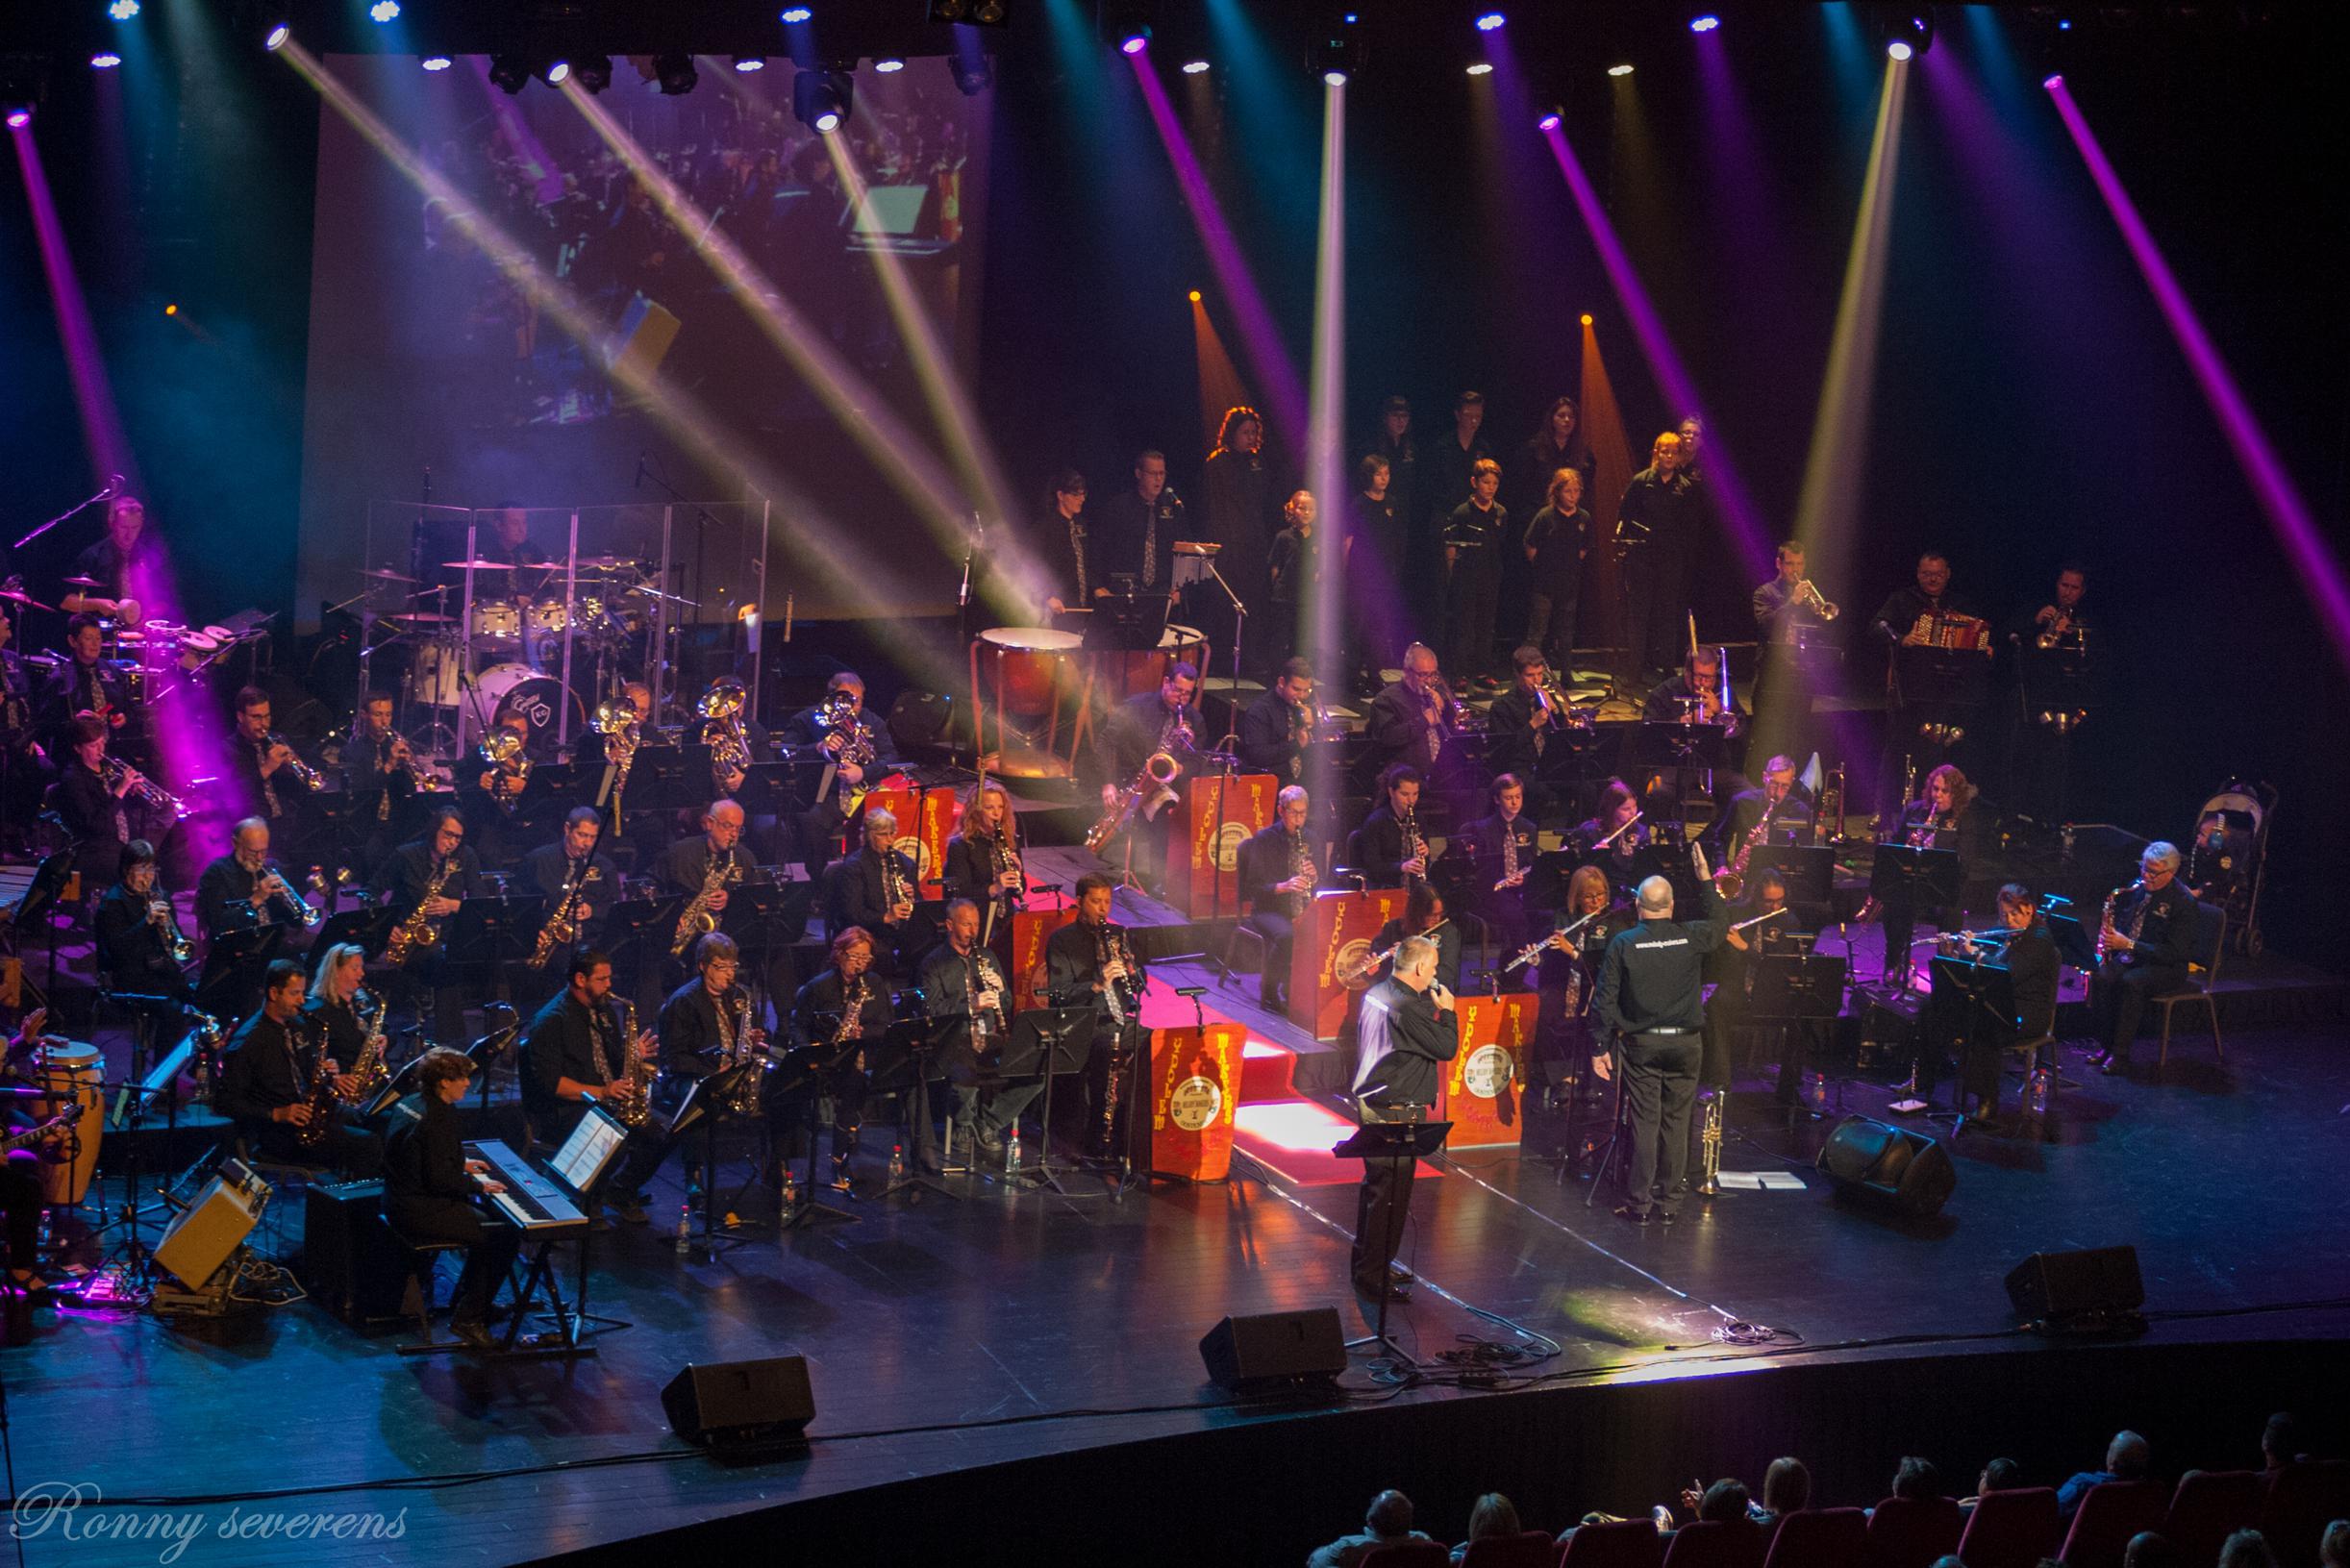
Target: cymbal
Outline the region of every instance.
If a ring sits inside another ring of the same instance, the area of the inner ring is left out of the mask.
[[[582,558],[575,562],[579,569],[591,571],[612,571],[637,567],[639,563],[633,560],[607,556],[605,557]]]
[[[96,588],[106,585],[98,580],[86,576],[77,575],[65,577],[62,581],[66,585],[88,588]]]
[[[462,560],[440,563],[444,569],[455,570],[473,569],[479,571],[490,570],[505,571],[519,569],[535,569],[528,566],[519,566],[515,563],[481,560]]]
[[[53,612],[53,608],[20,591],[0,589],[0,599]]]
[[[362,569],[357,574],[363,578],[391,583],[406,584],[414,584],[415,579],[385,569]]]

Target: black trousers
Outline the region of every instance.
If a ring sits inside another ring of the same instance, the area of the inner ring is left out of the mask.
[[[1674,1191],[1686,1173],[1689,1140],[1688,1130],[1702,1056],[1701,1037],[1695,1033],[1676,1035],[1643,1034],[1629,1036],[1625,1051],[1625,1094],[1630,1109],[1634,1136],[1627,1204],[1644,1215],[1659,1197],[1667,1213],[1678,1206]]]
[[[1259,995],[1261,1004],[1270,1007],[1278,987],[1286,983],[1292,965],[1294,929],[1292,920],[1287,913],[1275,910],[1257,910],[1242,923],[1248,928],[1262,934],[1267,940],[1267,951],[1260,980]]]
[[[326,1164],[354,1179],[367,1179],[382,1170],[383,1145],[377,1133],[340,1112],[331,1112],[338,1120],[319,1142],[306,1148],[297,1141],[297,1129],[289,1123],[269,1122],[247,1124],[242,1128],[252,1151],[260,1157],[287,1164]]]
[[[479,1321],[485,1316],[502,1280],[506,1279],[523,1242],[522,1232],[509,1224],[490,1221],[469,1203],[460,1199],[387,1197],[386,1213],[392,1230],[412,1243],[453,1242],[465,1246],[465,1257],[453,1299],[452,1315],[458,1321]]]
[[[1389,1266],[1396,1256],[1408,1217],[1417,1163],[1416,1159],[1376,1159],[1365,1162],[1351,1254],[1351,1274],[1357,1288],[1375,1294],[1386,1288]],[[1412,1119],[1400,1111],[1360,1102],[1361,1120],[1365,1123]]]
[[[2125,966],[2119,958],[2108,958],[2091,979],[2089,998],[2096,1036],[2102,1047],[2118,1058],[2126,1059],[2151,995],[2184,986],[2188,971],[2178,966]]]
[[[28,1149],[10,1153],[0,1164],[0,1222],[5,1224],[0,1239],[5,1239],[8,1268],[30,1270],[36,1266],[39,1216],[44,1205],[38,1180],[39,1157]]]
[[[1679,547],[1651,539],[1635,546],[1625,558],[1622,570],[1627,612],[1626,644],[1647,668],[1671,669],[1680,662],[1688,594],[1688,558]]]

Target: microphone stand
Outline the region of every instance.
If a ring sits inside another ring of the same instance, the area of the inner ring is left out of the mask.
[[[93,494],[33,529],[13,543],[11,551],[19,550],[62,523],[101,501],[110,500],[121,490],[121,476],[112,476],[109,483]]]
[[[1210,579],[1228,596],[1235,613],[1235,633],[1232,651],[1232,672],[1227,690],[1232,712],[1230,728],[1225,739],[1228,744],[1220,745],[1221,761],[1214,828],[1211,842],[1211,908],[1209,918],[1212,921],[1223,917],[1222,833],[1228,819],[1231,791],[1237,763],[1238,732],[1240,719],[1238,697],[1243,635],[1247,611],[1243,602],[1220,573],[1212,556],[1202,558]],[[1206,956],[1206,961],[1215,964],[1221,979],[1230,983],[1229,941],[1221,955]]]

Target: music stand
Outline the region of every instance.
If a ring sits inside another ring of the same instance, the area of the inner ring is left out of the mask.
[[[1957,906],[1961,899],[1961,862],[1957,851],[1910,847],[1896,844],[1881,844],[1876,847],[1868,896],[1882,908],[1898,904],[1912,910]],[[1912,977],[1908,952],[1900,955],[1901,990],[1910,990]],[[1883,978],[1892,978],[1894,954],[1885,953]]]
[[[1710,782],[1713,770],[1728,766],[1728,733],[1726,725],[1684,723],[1642,719],[1633,739],[1633,759],[1636,769],[1672,769],[1675,781],[1675,795],[1686,820],[1690,794],[1689,785],[1693,774],[1704,773]]]
[[[900,1154],[905,1157],[905,1172],[888,1182],[879,1196],[886,1198],[911,1191],[910,1203],[917,1201],[926,1190],[956,1201],[960,1196],[920,1170],[924,1143],[930,1132],[929,1085],[935,1077],[930,1064],[938,1022],[924,1013],[924,992],[912,987],[897,993],[897,1017],[874,1052],[868,1052],[868,1089],[874,1094],[897,1096],[902,1107]]]
[[[716,1207],[717,1169],[716,1133],[728,1102],[746,1077],[766,1072],[769,1063],[762,1057],[738,1062],[691,1082],[667,1123],[667,1134],[672,1141],[680,1140],[698,1123],[703,1127],[703,1226],[702,1248],[705,1260],[712,1260],[748,1239],[739,1233],[721,1234]],[[730,1213],[758,1174],[756,1169],[738,1190],[729,1207]],[[725,1228],[736,1232],[747,1228],[738,1222]]]
[[[1750,965],[1753,987],[1749,1002],[1749,1017],[1755,1022],[1790,1032],[1801,1030],[1807,1042],[1824,1026],[1841,1014],[1849,969],[1847,959],[1812,952],[1758,952]],[[1844,1077],[1837,1078],[1838,1110],[1842,1111]]]
[[[1410,1163],[1438,1153],[1453,1124],[1449,1122],[1409,1121],[1363,1122],[1357,1132],[1330,1151],[1336,1157],[1363,1159],[1367,1182],[1372,1159],[1387,1161],[1391,1166],[1404,1161],[1398,1177],[1411,1168]],[[1391,1288],[1383,1278],[1372,1335],[1345,1342],[1346,1350],[1374,1346],[1383,1347],[1393,1359],[1414,1369],[1423,1364],[1404,1352],[1387,1334],[1387,1319]],[[1383,1237],[1382,1256],[1390,1259],[1400,1241],[1408,1205],[1398,1203],[1389,1205],[1387,1235]]]
[[[1836,851],[1825,845],[1766,844],[1758,846],[1750,859],[1746,879],[1750,886],[1758,885],[1762,873],[1776,869],[1787,884],[1787,902],[1791,906],[1805,905],[1824,908],[1832,902]]]
[[[1088,1064],[1099,1016],[1091,1003],[1078,1006],[1038,1006],[1017,1013],[999,1058],[998,1080],[1006,1083],[1041,1077],[1042,1087],[1038,1157],[1035,1165],[1017,1172],[1007,1172],[1007,1182],[1031,1182],[1039,1186],[1048,1186],[1064,1198],[1100,1195],[1072,1193],[1063,1183],[1051,1157],[1052,1106],[1054,1079],[1083,1073]]]
[[[588,1253],[599,1205],[595,1195],[628,1145],[628,1129],[600,1106],[590,1105],[546,1167],[557,1180],[579,1197],[588,1221],[577,1233],[578,1250],[572,1305],[565,1306],[555,1279],[553,1260],[554,1240],[542,1241],[514,1294],[507,1332],[496,1354],[501,1357],[540,1356],[572,1356],[596,1355],[594,1345],[584,1341],[583,1334],[634,1326],[629,1322],[596,1315],[588,1310]],[[551,1319],[558,1325],[557,1344],[517,1349],[521,1324],[526,1314]],[[553,1311],[539,1314],[527,1314],[526,1307],[543,1286]]]
[[[819,1219],[837,1223],[859,1223],[862,1216],[822,1205],[816,1181],[817,1110],[823,1078],[838,1061],[840,1053],[828,1041],[788,1050],[773,1070],[782,1086],[771,1079],[768,1093],[783,1096],[804,1094],[806,1100],[805,1124],[807,1146],[804,1156],[807,1179],[801,1183],[800,1203],[788,1213],[779,1208],[778,1232]],[[851,1051],[862,1042],[853,1040],[842,1043]]]
[[[370,959],[380,957],[394,923],[389,908],[359,908],[339,911],[328,917],[321,927],[312,946],[321,953],[336,944],[358,945]]]
[[[658,893],[650,897],[625,896],[608,908],[604,923],[605,951],[615,958],[641,934],[648,937],[647,945],[655,950],[655,961],[666,958],[677,922],[688,901],[688,895]]]
[[[288,928],[272,923],[215,933],[211,936],[194,996],[197,1008],[215,1017],[243,1018],[253,1011],[260,993],[260,977],[266,964],[279,955]]]

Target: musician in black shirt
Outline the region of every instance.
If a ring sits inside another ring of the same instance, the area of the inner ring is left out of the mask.
[[[832,870],[832,895],[827,918],[828,930],[837,932],[859,926],[872,936],[876,948],[870,958],[885,975],[894,974],[903,957],[918,949],[916,868],[913,859],[896,847],[898,836],[895,815],[877,806],[864,812],[862,844],[858,851]]]
[[[1170,665],[1157,691],[1128,699],[1098,730],[1093,757],[1105,813],[1114,809],[1120,794],[1135,785],[1148,759],[1163,751],[1180,768],[1179,779],[1198,779],[1205,765],[1197,738],[1205,725],[1195,700],[1200,683],[1198,668],[1188,662]],[[1130,872],[1147,885],[1157,886],[1162,874],[1176,813],[1167,806],[1152,810],[1148,793],[1128,818],[1125,831],[1131,849]]]
[[[2103,959],[2091,981],[2089,1000],[2100,1050],[2089,1059],[2108,1075],[2126,1072],[2131,1046],[2149,997],[2184,986],[2196,957],[2200,912],[2196,900],[2177,879],[2182,856],[2170,842],[2149,843],[2140,859],[2140,884],[2115,897],[2110,920],[2101,924]]]
[[[130,494],[116,494],[110,502],[106,523],[107,536],[81,551],[75,559],[74,576],[95,581],[95,589],[75,583],[59,605],[67,614],[108,615],[126,628],[140,625],[146,611],[139,595],[153,595],[169,576],[158,535],[146,531],[143,501]]]
[[[1757,845],[1792,843],[1791,831],[1809,824],[1812,815],[1810,807],[1795,789],[1797,769],[1791,759],[1781,754],[1766,759],[1760,786],[1737,793],[1713,838],[1716,855],[1724,865],[1743,870],[1738,858],[1748,838],[1767,816],[1769,825],[1763,836],[1756,840]]]
[[[1703,507],[1695,481],[1683,470],[1683,439],[1677,432],[1664,432],[1655,439],[1650,466],[1634,475],[1619,505],[1615,538],[1622,555],[1621,572],[1627,619],[1626,634],[1636,666],[1655,669],[1671,668],[1680,640],[1680,622],[1687,604],[1690,560],[1698,544]]]
[[[134,838],[124,849],[119,879],[98,901],[92,921],[98,966],[109,978],[112,991],[165,996],[185,1005],[192,999],[184,966],[171,956],[164,918],[155,906],[169,899],[169,892],[159,885],[157,853],[147,841]]]
[[[603,819],[593,807],[576,807],[566,816],[562,838],[528,853],[519,864],[516,883],[518,890],[538,894],[548,900],[545,918],[552,922],[569,901],[569,918],[575,930],[571,941],[555,941],[540,974],[548,990],[561,983],[572,949],[597,946],[602,925],[619,889],[618,872],[610,859],[598,851]]]
[[[382,1021],[375,1009],[383,1005],[363,988],[365,954],[357,944],[340,943],[328,946],[317,956],[312,982],[302,1009],[303,1018],[315,1033],[328,1056],[357,1076],[367,1047],[370,1018]]]
[[[1087,1143],[1098,1155],[1117,1146],[1106,1113],[1108,1087],[1113,1074],[1119,1078],[1118,1111],[1123,1117],[1137,1097],[1128,1091],[1136,1063],[1129,1037],[1139,1025],[1138,1012],[1147,983],[1147,969],[1124,929],[1110,920],[1116,884],[1108,876],[1094,872],[1077,883],[1078,916],[1047,938],[1043,970],[1037,986],[1051,1007],[1091,1007],[1094,1014],[1094,1035],[1087,1080]]]
[[[1273,535],[1272,473],[1263,453],[1263,425],[1255,409],[1242,405],[1225,411],[1215,446],[1202,468],[1207,507],[1205,539],[1221,546],[1215,564],[1218,572],[1245,603],[1252,603],[1262,592],[1268,570],[1267,545]],[[1229,603],[1219,590],[1212,590],[1212,610],[1219,602],[1224,611],[1220,618],[1212,617],[1206,630],[1212,641],[1222,647],[1229,641],[1232,619]]]
[[[1737,735],[1740,727],[1740,712],[1734,707],[1725,707],[1722,670],[1718,648],[1700,647],[1684,657],[1680,672],[1652,688],[1644,701],[1643,719],[1652,722],[1689,722],[1723,726],[1725,735]]]
[[[1795,912],[1788,907],[1786,878],[1774,867],[1752,878],[1749,900],[1729,909],[1729,926],[1707,966],[1707,976],[1714,987],[1706,1008],[1703,1036],[1704,1057],[1701,1080],[1720,1091],[1727,1091],[1732,1080],[1731,1033],[1750,1022],[1753,963],[1759,956],[1783,949],[1797,927]],[[1788,1082],[1783,1059],[1783,1082]]]
[[[90,714],[78,714],[65,724],[63,737],[68,753],[52,794],[57,813],[73,843],[73,869],[81,876],[84,900],[92,902],[115,878],[124,848],[132,836],[130,790],[140,775],[118,759],[119,781],[109,784],[104,772],[110,733],[104,721]]]
[[[1245,771],[1271,774],[1285,785],[1304,784],[1307,752],[1314,732],[1313,696],[1316,683],[1312,662],[1301,657],[1288,660],[1269,688],[1242,714],[1237,734],[1239,762]]]
[[[1611,780],[1602,790],[1597,814],[1577,826],[1569,839],[1588,863],[1600,868],[1617,894],[1630,894],[1639,851],[1649,846],[1651,834],[1638,799],[1621,780]]]
[[[1260,980],[1259,1004],[1269,1010],[1282,1011],[1291,963],[1294,924],[1309,908],[1319,878],[1304,831],[1310,808],[1307,790],[1294,784],[1282,788],[1277,796],[1275,820],[1242,843],[1238,857],[1240,898],[1251,909],[1242,924],[1265,937],[1265,958]]]
[[[1509,511],[1495,500],[1502,477],[1498,462],[1483,458],[1471,466],[1469,496],[1452,510],[1443,529],[1442,541],[1446,571],[1448,657],[1457,676],[1465,682],[1483,682],[1493,662],[1495,621],[1504,555],[1514,543]]]
[[[371,872],[406,828],[408,808],[417,794],[414,758],[407,740],[393,727],[393,698],[387,692],[366,693],[342,756],[345,844],[361,846],[362,872]]]
[[[262,1157],[288,1163],[324,1162],[359,1179],[375,1174],[381,1163],[381,1146],[374,1135],[347,1117],[340,1104],[331,1097],[324,1113],[336,1121],[317,1141],[305,1148],[298,1134],[312,1119],[312,1103],[320,1072],[335,1080],[335,1094],[356,1094],[361,1085],[321,1051],[315,1031],[299,1024],[308,984],[299,963],[283,958],[268,965],[262,1008],[238,1027],[225,1045],[222,1075],[213,1096],[213,1109],[235,1122]]]
[[[235,825],[231,852],[211,862],[199,876],[195,897],[195,914],[207,947],[201,985],[207,1009],[222,1016],[236,1016],[258,998],[262,967],[258,959],[268,948],[233,959],[220,940],[224,935],[272,927],[290,932],[302,925],[290,887],[269,860],[270,829],[258,818],[247,818]]]
[[[295,846],[307,828],[306,807],[312,790],[309,772],[291,747],[272,732],[273,711],[268,692],[249,685],[236,693],[237,722],[229,746],[230,772],[237,784],[237,797],[243,811],[267,823],[283,846]]]
[[[1728,925],[1726,909],[1708,871],[1701,847],[1691,846],[1704,921],[1675,922],[1673,886],[1663,876],[1650,876],[1638,889],[1638,924],[1612,937],[1602,959],[1593,1010],[1612,1035],[1621,1038],[1634,1141],[1626,1201],[1615,1212],[1637,1224],[1647,1224],[1654,1206],[1672,1223],[1688,1151],[1688,1122],[1702,1065],[1702,1033],[1705,1016],[1701,991],[1704,958],[1721,944]]]
[[[2008,1019],[1995,1022],[1985,1017],[1980,1008],[1971,1010],[1962,1064],[1962,1090],[1977,1100],[1968,1119],[1988,1124],[1998,1116],[2001,1052],[2019,1044],[2052,1039],[2058,1004],[2060,962],[2054,942],[2028,888],[2011,883],[1998,890],[1997,908],[2005,942],[1993,958],[2009,972],[2014,1013]]]
[[[603,953],[587,948],[572,955],[565,989],[545,1003],[523,1032],[518,1050],[519,1081],[528,1132],[538,1146],[560,1149],[591,1104],[602,1102],[618,1116],[635,1097],[629,1069],[632,1057],[648,1061],[660,1049],[655,1033],[648,1030],[630,1040],[618,1008],[612,1002],[612,963]],[[644,1224],[648,1219],[636,1182],[637,1171],[648,1174],[666,1150],[666,1138],[653,1131],[650,1115],[643,1129],[631,1134],[628,1167],[604,1187],[604,1198],[631,1224]]]
[[[1052,484],[1052,497],[1037,552],[1050,569],[1042,604],[1056,617],[1071,609],[1088,610],[1096,598],[1110,595],[1103,563],[1096,560],[1089,520],[1083,514],[1088,495],[1087,482],[1080,471],[1064,470]]]
[[[1403,762],[1388,767],[1379,780],[1380,806],[1373,809],[1350,839],[1348,857],[1372,888],[1408,887],[1426,879],[1430,859],[1426,840],[1418,826],[1417,807],[1423,786],[1419,770]]]
[[[1493,812],[1461,828],[1439,863],[1439,872],[1460,867],[1449,890],[1487,923],[1493,944],[1508,956],[1526,942],[1525,884],[1538,851],[1535,822],[1524,813],[1525,787],[1515,774],[1502,773],[1494,779],[1490,791]]]
[[[1406,762],[1424,772],[1435,772],[1458,761],[1457,754],[1448,759],[1447,752],[1459,728],[1462,710],[1440,675],[1438,655],[1425,644],[1414,642],[1404,649],[1401,678],[1382,691],[1372,704],[1366,726],[1369,757],[1381,768]]]
[[[1979,857],[1986,824],[1974,806],[1977,791],[1958,767],[1943,763],[1928,773],[1921,797],[1904,807],[1897,825],[1883,842],[1916,848],[1956,851],[1960,857],[1962,886],[1967,865]],[[1911,950],[1917,917],[1923,912],[1941,930],[1955,924],[1959,910],[1949,907],[1920,911],[1896,884],[1896,890],[1880,900],[1885,938],[1883,979],[1907,989],[1911,973]]]
[[[1041,1080],[1004,1084],[992,1080],[998,1062],[989,1058],[1009,1035],[1012,996],[1002,968],[980,942],[981,916],[978,908],[967,898],[956,898],[946,905],[942,941],[921,960],[916,980],[934,1026],[935,1071],[955,1083],[954,1120],[963,1138],[984,1159],[1002,1159],[1007,1132],[1042,1089]],[[930,1122],[926,1112],[916,1120],[917,1157],[932,1165]]]
[[[1437,945],[1436,980],[1449,989],[1458,988],[1463,943],[1462,926],[1450,920],[1444,897],[1430,882],[1414,880],[1407,889],[1404,913],[1400,918],[1388,921],[1382,928],[1373,944],[1375,950],[1394,950],[1406,936],[1423,936]]]
[[[394,933],[421,910],[427,930],[438,933],[438,939],[411,943],[399,978],[418,992],[431,991],[436,1037],[451,1041],[464,1034],[464,992],[459,982],[459,957],[449,946],[449,924],[462,901],[483,891],[478,859],[464,841],[466,831],[462,814],[453,804],[433,808],[420,836],[392,853],[378,867],[371,884],[370,896],[390,912]]]
[[[832,1153],[833,1189],[853,1193],[851,1162],[860,1138],[863,1106],[869,1092],[868,1054],[888,1033],[894,1018],[894,1005],[888,983],[874,973],[875,939],[859,926],[838,930],[830,943],[830,967],[799,988],[794,1000],[791,1030],[796,1047],[829,1046],[832,1058],[820,1070],[820,1085],[833,1104]]]
[[[1422,935],[1407,939],[1393,956],[1391,975],[1364,993],[1358,1025],[1358,1058],[1351,1087],[1362,1122],[1423,1120],[1437,1097],[1440,1064],[1458,1056],[1459,1040],[1452,991],[1436,978],[1437,944]],[[1350,1259],[1355,1290],[1371,1298],[1403,1299],[1408,1292],[1389,1273],[1409,1210],[1416,1160],[1366,1160]]]
[[[993,945],[999,934],[1009,942],[1012,917],[1025,896],[1027,882],[1020,859],[1015,818],[1009,793],[999,781],[981,780],[965,802],[959,832],[949,839],[940,881],[946,900],[966,899],[983,909],[981,944]]]
[[[655,863],[654,872],[664,892],[689,900],[701,898],[713,929],[729,905],[729,888],[750,871],[750,859],[740,845],[746,820],[740,805],[729,799],[714,800],[701,819],[702,833],[671,843]],[[656,977],[666,974],[672,983],[684,978],[681,959],[686,944],[700,931],[688,929],[690,904],[681,908],[676,926],[647,933],[658,938],[659,945],[648,948],[648,957],[658,955],[660,962],[642,962],[638,982],[638,998],[647,1001],[645,986]]]
[[[1546,771],[1556,778],[1570,748],[1570,711],[1550,688],[1551,665],[1540,648],[1530,643],[1513,651],[1514,681],[1491,703],[1487,719],[1487,763],[1497,770],[1512,773],[1525,783],[1529,813],[1538,821],[1547,819],[1555,798],[1541,779]]]
[[[1494,452],[1489,440],[1481,434],[1486,403],[1482,393],[1466,389],[1459,395],[1453,409],[1455,431],[1438,436],[1422,452],[1416,499],[1424,510],[1434,535],[1440,533],[1456,508],[1469,498],[1474,468],[1479,461],[1493,460]]]
[[[802,820],[802,831],[813,871],[821,859],[829,859],[847,821],[849,809],[897,760],[893,741],[885,726],[877,725],[865,709],[866,685],[857,672],[842,670],[830,677],[824,703],[797,712],[781,731],[782,744],[796,757],[821,757],[834,763],[834,785]]]
[[[498,1288],[517,1257],[523,1235],[517,1228],[484,1214],[472,1200],[506,1190],[488,1175],[488,1165],[466,1158],[456,1108],[469,1090],[475,1071],[473,1061],[462,1051],[435,1048],[416,1065],[417,1091],[394,1108],[385,1140],[383,1210],[391,1230],[412,1243],[459,1243],[466,1250],[451,1307],[450,1332],[479,1350],[491,1346],[486,1316]]]
[[[1410,592],[1410,528],[1403,502],[1393,487],[1393,466],[1388,459],[1373,452],[1357,463],[1357,490],[1349,497],[1340,517],[1350,667],[1358,693],[1375,696],[1386,658],[1406,639],[1406,605]]]
[[[1089,553],[1102,559],[1093,564],[1103,583],[1112,574],[1134,573],[1142,590],[1164,592],[1171,586],[1173,544],[1185,535],[1185,505],[1168,485],[1164,453],[1149,449],[1138,456],[1134,466],[1135,485],[1103,505],[1090,530]]]
[[[1528,572],[1526,644],[1564,660],[1573,651],[1584,559],[1588,554],[1592,526],[1591,515],[1581,504],[1587,481],[1577,468],[1562,466],[1552,472],[1543,505],[1531,515],[1520,547]]]

